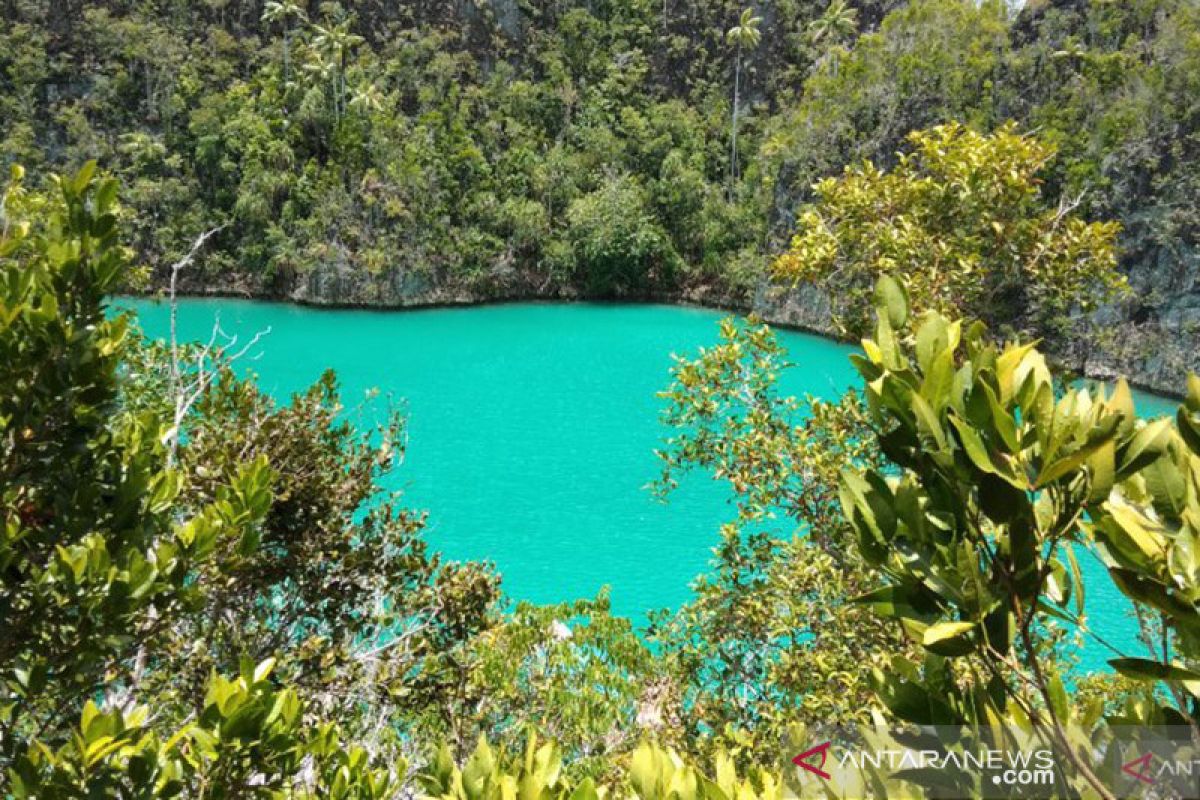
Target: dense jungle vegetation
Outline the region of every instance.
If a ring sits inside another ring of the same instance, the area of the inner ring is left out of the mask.
[[[1012,121],[1058,153],[1041,172],[1046,198],[1071,204],[1089,221],[1119,221],[1122,267],[1135,290],[1096,318],[1069,314],[1070,332],[1052,344],[1094,372],[1117,365],[1159,388],[1176,387],[1195,362],[1200,302],[1196,295],[1197,86],[1200,81],[1196,4],[1187,0],[1041,0],[1024,4],[959,0],[775,0],[744,7],[724,0],[497,0],[486,2],[48,2],[5,0],[0,35],[0,162],[22,163],[36,175],[96,159],[125,182],[132,244],[147,264],[162,266],[177,259],[200,231],[223,226],[185,286],[194,291],[239,291],[309,300],[392,305],[505,297],[574,296],[688,297],[767,311],[764,268],[792,235],[800,206],[814,198],[813,184],[865,159],[890,168],[910,131],[956,120],[986,133]],[[806,289],[799,309],[766,315],[829,330],[825,307]]]
[[[1200,8],[1183,0],[1037,2],[1018,9],[991,2],[660,2],[324,3],[0,1],[0,158],[8,164],[0,228],[0,794],[17,798],[443,798],[447,800],[761,800],[826,794],[787,762],[817,726],[879,722],[1019,730],[1057,753],[1055,796],[1116,797],[1112,764],[1092,761],[1122,726],[1171,725],[1200,738],[1200,377],[1178,377],[1176,416],[1139,420],[1127,382],[1086,387],[1059,379],[1050,368],[1080,348],[1103,367],[1133,363],[1143,377],[1175,375],[1188,365]],[[272,398],[220,343],[147,342],[109,300],[117,292],[162,286],[175,274],[186,288],[378,303],[517,296],[704,297],[745,304],[777,285],[814,300],[828,329],[863,337],[857,389],[834,401],[788,397],[778,386],[788,362],[768,325],[732,318],[664,377],[661,494],[692,470],[727,483],[736,503],[691,601],[637,631],[600,596],[554,606],[511,603],[488,564],[448,562],[426,544],[426,517],[381,483],[403,455],[405,419],[392,410],[370,431],[349,422],[332,373],[292,399]],[[1075,664],[1080,642],[1109,647],[1084,614],[1081,557],[1097,558],[1139,618],[1143,650],[1112,653],[1109,672],[1084,675]],[[984,787],[908,775],[911,796],[978,796]],[[884,796],[886,776],[864,767],[848,796]]]
[[[1087,389],[1059,385],[1033,342],[1000,344],[983,323],[952,319],[884,274],[872,292],[874,331],[853,360],[864,382],[838,401],[796,400],[776,388],[786,362],[769,326],[726,319],[716,345],[677,362],[665,392],[662,493],[685,471],[700,469],[729,484],[737,506],[691,603],[655,618],[645,638],[609,611],[607,596],[554,606],[505,605],[498,577],[484,564],[445,563],[423,540],[424,519],[378,483],[402,453],[404,420],[392,413],[372,432],[345,421],[334,375],[281,404],[233,369],[237,354],[212,344],[148,343],[105,297],[129,278],[133,251],[123,244],[117,181],[87,166],[30,190],[16,167],[0,204],[0,457],[5,525],[0,543],[0,758],[9,797],[388,798],[420,796],[461,800],[627,796],[650,800],[823,796],[827,788],[780,767],[811,729],[836,723],[954,725],[969,731],[1004,726],[1058,753],[1056,796],[1113,797],[1114,764],[1092,762],[1116,726],[1167,724],[1200,733],[1200,568],[1200,379],[1192,377],[1176,417],[1139,421],[1127,383]],[[1139,616],[1145,653],[1115,653],[1109,673],[1080,674],[1074,657],[1085,639],[1109,646],[1085,618],[1080,555],[1099,558]],[[847,796],[888,795],[897,780],[864,765]],[[946,796],[946,776],[907,775],[911,796]],[[949,786],[949,796],[979,796],[981,776]],[[776,518],[791,520],[799,534],[780,534]]]

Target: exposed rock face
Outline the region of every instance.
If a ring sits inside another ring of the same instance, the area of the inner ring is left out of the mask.
[[[1157,247],[1136,260],[1127,255],[1125,267],[1134,295],[1132,299],[1097,312],[1090,321],[1093,335],[1072,338],[1063,348],[1080,371],[1099,377],[1125,375],[1138,384],[1163,393],[1178,394],[1182,392],[1188,372],[1200,372],[1200,254],[1193,243],[1177,242],[1173,248]]]
[[[1164,394],[1180,394],[1189,370],[1200,372],[1200,255],[1193,247],[1172,252],[1158,251],[1155,259],[1132,264],[1129,277],[1136,296],[1130,301],[1100,310],[1081,326],[1077,335],[1050,348],[1063,363],[1081,374],[1104,380],[1123,374],[1138,386]],[[184,287],[189,292],[273,297],[307,305],[402,308],[529,300],[588,300],[575,288],[548,280],[544,275],[517,270],[469,283],[399,267],[379,275],[364,274],[336,262],[323,268],[295,276],[274,287],[238,285]],[[675,291],[652,292],[622,299],[631,302],[685,303],[740,313],[753,313],[770,323],[836,337],[829,295],[814,287],[781,288],[762,280],[749,296],[714,285],[691,286]]]
[[[273,294],[296,303],[323,306],[353,306],[387,308],[405,308],[445,305],[467,305],[515,300],[554,299],[577,299],[578,295],[572,288],[551,283],[542,276],[513,271],[469,282],[427,272],[397,267],[378,275],[369,274],[335,263],[293,278]]]
[[[1048,348],[1063,365],[1085,376],[1103,380],[1124,376],[1135,385],[1159,393],[1179,396],[1182,392],[1189,372],[1200,372],[1200,293],[1196,284],[1200,277],[1200,267],[1193,252],[1191,267],[1184,276],[1190,285],[1176,289],[1170,300],[1155,308],[1162,318],[1138,321],[1135,317],[1137,303],[1128,303],[1100,310],[1079,327],[1078,334],[1064,342],[1050,343]],[[782,290],[764,285],[755,294],[752,311],[769,323],[801,328],[830,336],[837,336],[831,317],[831,303],[827,294],[811,286]]]
[[[1049,343],[1048,349],[1068,368],[1089,377],[1105,380],[1123,376],[1142,388],[1169,395],[1181,395],[1188,372],[1200,372],[1200,255],[1194,247],[1169,253],[1159,251],[1157,258],[1128,266],[1134,298],[1098,311],[1080,325],[1075,335],[1062,342]],[[800,328],[827,335],[837,335],[831,316],[830,296],[811,285],[785,290],[762,283],[757,290],[749,309],[770,323]]]
[[[831,315],[831,302],[827,294],[813,286],[802,286],[795,289],[782,289],[762,282],[756,290],[752,306],[754,313],[771,323],[791,326],[826,334],[832,334],[834,330]]]

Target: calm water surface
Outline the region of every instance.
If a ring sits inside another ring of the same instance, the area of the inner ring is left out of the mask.
[[[431,541],[453,559],[487,559],[495,563],[511,596],[543,603],[593,596],[605,585],[611,586],[614,610],[640,620],[648,610],[676,606],[688,598],[690,581],[705,569],[720,524],[734,516],[722,486],[698,474],[662,505],[643,487],[659,473],[654,451],[666,431],[657,420],[662,404],[654,395],[667,385],[671,353],[689,353],[716,341],[719,312],[666,306],[524,304],[398,312],[307,309],[289,305],[232,300],[187,299],[178,313],[183,338],[206,339],[219,312],[223,328],[247,340],[256,330],[272,329],[248,364],[265,388],[281,399],[308,386],[328,367],[338,371],[347,408],[361,404],[373,388],[404,402],[409,418],[409,447],[405,463],[392,477],[393,485],[404,490],[408,505],[429,510]],[[846,346],[808,334],[779,332],[795,366],[783,378],[786,392],[834,397],[855,382]],[[1125,603],[1090,557],[1083,565],[1089,576],[1088,612],[1111,642],[1132,646],[1134,628]],[[162,338],[168,331],[167,306],[153,301],[130,301],[148,335]],[[1138,409],[1146,414],[1173,410],[1173,402],[1141,396]],[[1084,662],[1098,667],[1109,654],[1089,646]]]

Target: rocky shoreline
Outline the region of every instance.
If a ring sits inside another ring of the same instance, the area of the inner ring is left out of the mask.
[[[571,286],[551,283],[542,276],[514,273],[480,284],[458,283],[398,270],[369,280],[350,272],[329,269],[264,286],[241,280],[216,285],[200,280],[184,281],[180,289],[181,296],[226,297],[287,302],[310,307],[400,310],[474,306],[518,302],[605,302],[658,303],[706,308],[738,314],[754,314],[772,325],[843,340],[832,327],[829,298],[811,286],[784,291],[761,282],[753,291],[738,291],[712,284],[695,285],[674,291],[650,291],[618,297],[591,297]],[[1132,386],[1157,394],[1180,398],[1188,371],[1200,371],[1200,343],[1195,335],[1152,324],[1136,324],[1117,309],[1108,308],[1087,319],[1091,330],[1109,330],[1113,334],[1087,343],[1083,337],[1053,348],[1052,353],[1062,367],[1087,378],[1109,380],[1123,374]]]

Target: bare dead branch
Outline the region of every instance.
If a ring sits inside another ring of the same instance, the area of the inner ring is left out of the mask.
[[[172,425],[163,438],[168,448],[168,463],[173,464],[176,458],[181,427],[187,415],[212,384],[218,374],[215,363],[231,364],[244,357],[271,331],[270,327],[259,331],[244,345],[237,349],[239,337],[227,333],[222,329],[219,312],[215,316],[212,330],[208,339],[196,352],[190,372],[192,378],[185,380],[178,331],[178,275],[192,264],[208,240],[226,226],[222,225],[199,234],[186,255],[170,267],[169,297],[170,309],[170,387],[174,407]]]

